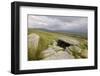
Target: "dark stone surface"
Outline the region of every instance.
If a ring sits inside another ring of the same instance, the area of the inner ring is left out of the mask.
[[[71,44],[66,42],[62,40],[58,40],[57,43],[57,45],[65,49],[67,47],[71,46]]]

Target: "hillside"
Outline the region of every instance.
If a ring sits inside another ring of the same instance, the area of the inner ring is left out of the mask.
[[[85,58],[89,57],[87,56],[88,48],[87,43],[87,39],[81,36],[68,33],[52,32],[47,30],[37,29],[28,29],[28,60],[45,60],[60,59],[74,59]],[[58,46],[58,40],[61,40],[61,42],[64,42]],[[65,45],[67,44],[71,45],[69,46]]]

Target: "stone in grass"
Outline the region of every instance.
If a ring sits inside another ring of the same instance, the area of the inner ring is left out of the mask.
[[[81,52],[81,57],[83,58],[87,58],[88,56],[88,49],[87,51],[86,49]]]
[[[74,47],[77,52],[77,53],[81,53],[81,48],[77,46],[74,46]]]
[[[81,48],[77,46],[70,46],[69,49],[70,50],[73,52],[77,53],[81,53]]]
[[[28,36],[28,56],[30,60],[31,58],[31,60],[36,58],[36,54],[39,41],[40,38],[39,35],[38,35],[34,33],[30,34]]]

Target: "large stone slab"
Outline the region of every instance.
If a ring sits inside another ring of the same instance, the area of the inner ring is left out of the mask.
[[[36,57],[35,58],[37,50],[39,41],[39,37],[40,39],[39,35],[38,35],[34,33],[33,33],[29,35],[28,36],[28,55],[30,56],[27,56],[31,59],[35,59]]]
[[[58,51],[57,53],[46,58],[43,59],[46,60],[53,60],[66,59],[73,59],[75,58],[66,52],[64,51]]]

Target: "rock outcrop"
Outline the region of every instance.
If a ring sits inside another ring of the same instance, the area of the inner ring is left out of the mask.
[[[48,57],[44,58],[44,60],[53,60],[66,59],[73,59],[75,58],[66,52],[64,51],[58,51],[58,52]]]
[[[38,34],[32,33],[28,35],[28,56],[29,60],[38,60],[36,58],[38,57],[36,56],[38,52],[39,54],[40,59],[41,58],[40,60],[51,60],[66,59],[72,59],[87,58],[88,57],[87,53],[87,49],[82,49],[80,46],[80,42],[76,40],[71,38],[72,39],[68,38],[64,39],[65,38],[61,39],[61,38],[57,40],[53,40],[51,45],[50,43],[46,49],[39,52],[38,51],[39,45],[40,36]]]
[[[28,38],[28,50],[29,48],[28,53],[29,56],[27,57],[31,60],[36,58],[36,54],[38,46],[40,36],[39,38],[39,35],[38,35],[34,33],[33,33],[29,35]]]
[[[43,58],[43,60],[54,60],[57,59],[55,60],[60,59],[74,59],[74,56],[70,55],[67,51],[64,51],[64,48],[63,48],[59,46],[58,46],[56,41],[53,41],[55,42],[51,45],[49,45],[48,49],[45,50],[41,52],[41,54]]]

